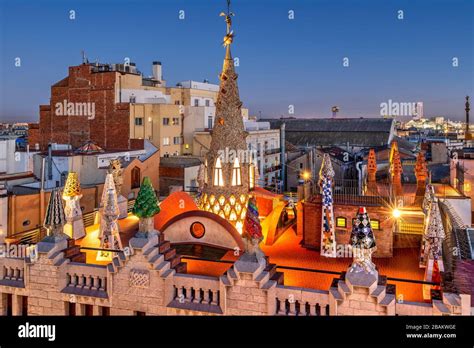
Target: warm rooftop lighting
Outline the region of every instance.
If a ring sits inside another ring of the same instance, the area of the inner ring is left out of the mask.
[[[311,178],[311,172],[307,171],[304,171],[302,174],[302,178],[305,180],[310,180]]]

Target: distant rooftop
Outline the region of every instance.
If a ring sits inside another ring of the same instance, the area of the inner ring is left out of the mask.
[[[160,167],[179,168],[184,168],[196,166],[200,165],[202,163],[200,159],[196,157],[186,156],[172,156],[168,157],[161,157],[160,162]]]
[[[285,126],[286,139],[291,143],[298,146],[346,146],[347,144],[366,147],[382,146],[388,144],[391,138],[394,127],[394,119],[358,118],[345,118],[305,119],[290,118],[286,119],[265,119],[260,121],[269,122],[272,128],[279,128],[283,122]]]

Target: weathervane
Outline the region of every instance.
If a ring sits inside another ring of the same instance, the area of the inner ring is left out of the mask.
[[[230,45],[233,41],[233,39],[234,35],[232,29],[231,31],[232,21],[232,16],[236,16],[235,15],[234,13],[230,11],[230,0],[227,0],[227,12],[221,12],[220,15],[221,16],[225,17],[226,27],[226,34],[223,41],[223,46],[226,47]]]

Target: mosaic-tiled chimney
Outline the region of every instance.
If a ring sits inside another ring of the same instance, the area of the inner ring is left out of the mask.
[[[63,191],[63,195],[62,196],[66,203],[65,212],[67,223],[66,223],[64,231],[67,235],[76,240],[81,238],[85,236],[85,230],[83,220],[82,211],[80,205],[80,200],[82,197],[81,189],[79,179],[77,173],[71,171],[68,175]]]

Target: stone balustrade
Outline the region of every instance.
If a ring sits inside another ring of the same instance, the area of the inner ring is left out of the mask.
[[[257,264],[253,269],[245,262],[238,261],[221,277],[178,273],[169,267],[163,272],[162,264],[168,262],[161,259],[158,249],[144,254],[140,248],[136,247],[133,255],[113,262],[107,266],[71,262],[56,250],[40,254],[37,262],[29,262],[25,259],[0,258],[0,294],[7,294],[27,297],[28,313],[32,315],[66,315],[71,302],[76,303],[80,313],[84,313],[85,306],[92,306],[94,313],[101,313],[100,308],[108,307],[111,315],[133,315],[138,312],[153,315],[273,315],[296,316],[358,315],[469,315],[471,298],[469,294],[452,294],[444,292],[442,298],[429,303],[397,302],[393,293],[387,291],[386,286],[375,281],[359,283],[349,275],[341,278],[326,291],[283,285],[274,280],[264,266]],[[146,276],[146,282],[139,286],[131,284],[129,279],[138,272]],[[7,307],[6,296],[0,296],[0,312]],[[148,255],[154,252],[151,262]],[[149,248],[156,248],[151,242]]]
[[[200,275],[182,274],[175,274],[173,283],[174,292],[173,301],[168,306],[170,307],[198,311],[202,311],[222,314],[222,310],[220,307],[220,283],[218,278]]]
[[[107,297],[107,292],[108,288],[107,281],[107,269],[105,266],[86,264],[70,263],[67,265],[66,278],[66,287],[61,291],[65,293],[87,296],[100,297]]]
[[[275,299],[276,303],[276,313],[272,314],[295,316],[318,316],[329,315],[329,295],[328,291],[315,290],[303,288],[278,285],[276,288],[276,295]]]
[[[2,258],[1,265],[1,274],[0,285],[3,285],[17,287],[25,287],[25,276],[24,272],[25,268],[25,263],[23,259],[19,258]]]

